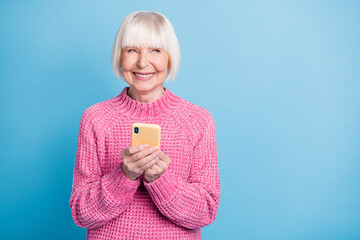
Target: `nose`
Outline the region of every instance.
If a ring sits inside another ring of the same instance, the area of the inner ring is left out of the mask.
[[[148,66],[149,64],[149,60],[146,52],[140,52],[138,61],[138,65],[140,68],[144,68]]]

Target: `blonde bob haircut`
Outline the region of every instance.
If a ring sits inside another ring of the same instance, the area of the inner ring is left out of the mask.
[[[180,65],[180,47],[173,27],[169,20],[163,15],[159,13],[150,11],[138,11],[132,13],[125,18],[121,24],[114,41],[111,56],[112,67],[115,74],[118,78],[123,79],[121,68],[122,52],[125,47],[139,47],[162,48],[168,53],[169,59],[169,67],[167,76],[165,80],[166,82],[171,79],[174,79]]]

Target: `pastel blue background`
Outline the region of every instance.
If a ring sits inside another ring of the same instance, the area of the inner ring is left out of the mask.
[[[69,204],[78,130],[82,112],[89,106],[117,95],[125,85],[113,75],[110,62],[110,53],[114,37],[123,18],[134,10],[154,10],[165,14],[174,25],[182,49],[182,64],[176,81],[165,86],[180,96],[210,110],[215,118],[222,192],[220,205],[216,221],[202,230],[203,239],[360,239],[360,1],[228,1],[119,1],[33,0],[29,1],[0,1],[0,81],[1,115],[0,154],[1,218],[0,225],[1,239],[85,239],[86,231],[76,226],[72,219]]]

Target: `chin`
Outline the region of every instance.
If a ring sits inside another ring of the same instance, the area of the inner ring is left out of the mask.
[[[142,84],[133,84],[135,85],[130,85],[130,87],[134,90],[138,92],[150,92],[156,90],[157,88],[156,86],[150,85],[145,86]]]

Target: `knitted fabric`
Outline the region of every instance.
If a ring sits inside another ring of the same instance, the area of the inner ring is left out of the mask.
[[[130,98],[127,94],[128,87],[124,89],[118,96],[91,106],[84,111],[81,119],[78,140],[73,179],[73,186],[70,201],[72,216],[76,224],[87,229],[87,239],[101,239],[105,240],[118,239],[201,239],[201,227],[208,225],[215,220],[219,204],[220,194],[220,183],[218,169],[215,130],[214,122],[210,112],[183,99],[165,88],[165,92],[158,100],[148,103],[141,103]],[[161,128],[161,150],[170,157],[171,162],[167,170],[155,181],[148,183],[141,176],[133,182],[125,176],[121,168],[121,151],[130,146],[131,134],[131,125],[135,122],[159,124]]]

